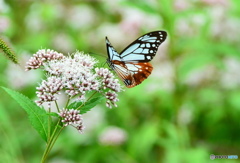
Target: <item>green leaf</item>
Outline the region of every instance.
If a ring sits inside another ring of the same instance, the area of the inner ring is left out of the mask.
[[[103,96],[99,96],[99,97],[94,98],[85,103],[86,104],[82,107],[81,107],[80,111],[81,109],[81,114],[84,114],[85,113],[94,107],[104,99],[104,97]]]
[[[10,89],[3,87],[2,88],[13,98],[14,98],[27,113],[28,114],[31,125],[33,126],[44,140],[47,141],[48,131],[49,131],[48,128],[49,117],[44,109],[43,109],[38,106],[32,101],[27,97],[20,93]]]
[[[82,105],[84,103],[76,101],[72,103],[67,106],[68,109],[76,109]]]
[[[79,113],[83,114],[89,111],[99,103],[103,100],[104,97],[103,96],[99,96],[99,97],[94,98],[90,100],[85,103],[84,104],[80,109],[81,112]],[[80,102],[74,102],[72,103],[66,108],[71,109],[76,109],[82,105],[84,103]]]
[[[58,117],[59,118],[60,117],[57,113],[53,112],[49,113],[46,113],[49,115],[54,117]]]

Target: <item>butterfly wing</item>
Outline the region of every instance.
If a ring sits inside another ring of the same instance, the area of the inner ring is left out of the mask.
[[[127,87],[130,88],[140,84],[143,81],[150,75],[153,69],[152,65],[151,64],[146,62],[147,63],[131,63],[125,64],[127,68],[131,75],[129,75],[127,79],[128,80],[124,79],[126,81],[124,82]],[[130,78],[131,76],[131,80]]]
[[[108,63],[114,60],[121,61],[122,61],[121,57],[120,56],[116,51],[109,41],[107,37],[106,38],[106,43],[108,56],[108,60],[107,58]]]
[[[129,63],[125,64],[125,63],[121,61],[117,61],[116,60],[112,61],[112,67],[115,71],[119,77],[124,83],[128,88],[134,87],[134,86],[138,85],[144,80],[151,74],[153,68],[151,64],[149,63]]]
[[[164,42],[167,36],[167,33],[164,31],[155,31],[146,34],[140,37],[133,42],[123,50],[120,54],[120,58],[125,62],[147,62],[151,61],[156,54],[157,51],[160,44]]]
[[[151,73],[153,68],[149,61],[152,60],[155,55],[160,44],[166,40],[167,34],[165,31],[155,31],[146,34],[140,37],[123,50],[120,54],[117,53],[106,37],[106,43],[108,55],[108,57],[107,61],[109,65],[117,74],[122,80],[127,87],[130,88],[140,84],[140,83],[148,77]]]

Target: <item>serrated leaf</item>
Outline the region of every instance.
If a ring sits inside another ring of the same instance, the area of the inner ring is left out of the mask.
[[[35,128],[41,137],[46,141],[47,141],[48,129],[48,125],[49,117],[44,109],[43,109],[38,106],[32,101],[29,98],[18,92],[4,87],[2,87],[10,96],[16,100],[16,102],[20,104],[20,105],[27,113],[28,114],[31,125]]]
[[[83,114],[89,111],[99,103],[103,100],[104,97],[103,96],[99,96],[99,97],[94,98],[85,103],[86,104],[82,107],[81,107],[80,111],[82,111],[79,113]]]
[[[67,106],[68,109],[76,109],[82,105],[83,103],[79,101],[76,101],[72,103]]]
[[[99,97],[94,98],[90,100],[85,103],[84,104],[80,109],[80,113],[83,114],[89,111],[99,103],[103,100],[104,97],[103,96],[99,96]],[[84,103],[80,102],[74,102],[72,103],[66,108],[71,109],[76,109],[82,105]]]

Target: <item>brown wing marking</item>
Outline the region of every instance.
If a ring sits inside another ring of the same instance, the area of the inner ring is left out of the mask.
[[[151,73],[153,69],[153,68],[151,64],[146,62],[144,63],[127,63],[133,65],[134,65],[136,70],[138,71],[128,69],[128,68],[125,63],[120,61],[114,60],[112,62],[114,66],[114,69],[118,76],[119,76],[126,86],[126,87],[131,88],[137,85],[138,85],[148,77]]]
[[[132,64],[136,65],[140,67],[138,70],[138,72],[132,74],[132,76],[134,80],[134,82],[130,85],[126,86],[129,88],[136,86],[140,84],[146,79],[148,78],[148,77],[151,73],[153,69],[152,65],[150,63],[144,62],[146,63],[134,63]]]

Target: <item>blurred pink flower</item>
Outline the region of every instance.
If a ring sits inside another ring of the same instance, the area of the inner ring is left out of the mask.
[[[138,37],[137,35],[139,34],[140,30],[144,29],[144,27],[147,27],[147,29],[159,29],[159,28],[162,24],[161,17],[153,14],[149,14],[132,8],[125,8],[123,12],[121,13],[122,15],[122,20],[120,23],[121,30],[122,30],[129,36]],[[131,39],[131,38],[132,37],[128,38]],[[146,31],[149,32],[151,31]]]
[[[8,29],[10,25],[10,21],[9,18],[1,16],[0,19],[0,33],[2,33]]]
[[[99,137],[99,142],[103,145],[119,145],[123,144],[126,140],[127,139],[127,135],[126,131],[123,130],[123,129],[116,127],[112,126],[107,128],[101,133],[101,135]]]
[[[229,0],[201,0],[202,2],[208,5],[216,5],[229,6]]]
[[[211,26],[211,35],[219,39],[219,38],[225,41],[228,40],[232,42],[239,42],[240,28],[240,21],[238,18],[230,17],[227,16],[227,11],[225,8],[221,7],[215,7],[217,8],[213,8],[210,13],[212,21]]]
[[[54,48],[61,52],[66,53],[72,50],[73,48],[74,50],[74,44],[69,36],[70,35],[68,35],[64,33],[57,33],[53,38],[52,43]]]
[[[197,35],[195,34],[200,34],[201,28],[206,24],[207,20],[204,14],[195,14],[190,16],[177,19],[176,22],[175,29],[176,27],[176,33],[177,33],[179,37],[189,37]]]
[[[152,79],[150,80],[148,80],[147,89],[149,92],[153,92],[157,90],[161,90],[172,91],[175,89],[175,85],[174,81],[175,77],[175,72],[174,65],[166,56],[162,56],[162,58],[157,60],[157,58],[155,62],[153,62],[154,68],[150,77],[148,77]]]
[[[215,67],[211,65],[209,65],[202,68],[194,69],[186,76],[183,82],[188,85],[193,87],[196,86],[200,86],[204,84],[209,83],[209,82],[217,80],[219,73]]]
[[[178,112],[177,119],[178,123],[181,125],[187,125],[191,122],[193,118],[193,114],[192,112],[193,108],[188,104],[184,104],[183,107],[182,105]]]
[[[183,11],[189,8],[190,7],[190,3],[189,0],[175,0],[174,3],[174,8],[178,11]]]
[[[94,23],[95,23],[97,18],[96,13],[89,5],[76,5],[76,6],[69,8],[66,11],[66,18],[70,26],[75,28],[76,29],[80,30],[84,28],[88,28],[92,27]]]
[[[220,84],[225,88],[231,89],[238,88],[239,88],[240,84],[240,62],[239,58],[235,57],[229,57],[224,59],[224,64],[225,68],[223,72],[221,73],[220,80]]]
[[[103,23],[102,25],[97,28],[95,32],[91,32],[89,35],[90,42],[94,45],[95,44],[99,44],[99,43],[103,44],[105,40],[106,35],[109,39],[113,44],[113,45],[116,44],[115,46],[118,52],[119,51],[122,49],[118,50],[119,47],[125,46],[126,42],[127,42],[126,37],[123,37],[126,35],[119,25],[115,24],[107,23]],[[101,42],[96,42],[97,40],[101,40]],[[97,36],[100,39],[96,39]]]

